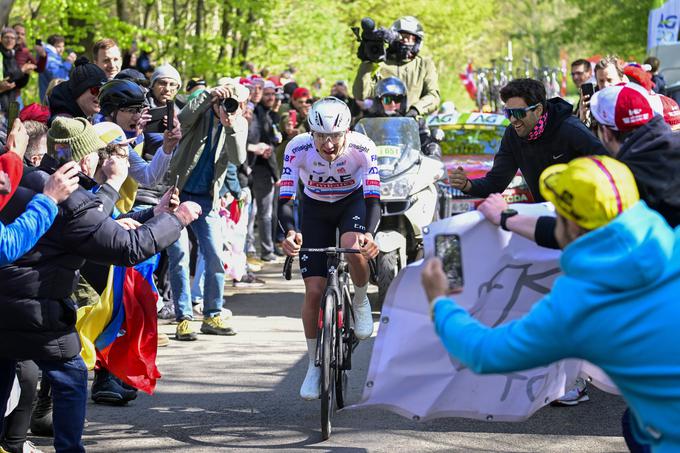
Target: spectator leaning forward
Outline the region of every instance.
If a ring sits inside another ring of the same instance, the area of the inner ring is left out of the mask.
[[[98,98],[100,88],[107,80],[106,73],[97,66],[91,63],[84,57],[80,57],[77,61],[68,81],[56,86],[49,97],[49,103],[52,121],[55,116],[77,117],[90,119],[94,114],[99,113],[100,109]]]

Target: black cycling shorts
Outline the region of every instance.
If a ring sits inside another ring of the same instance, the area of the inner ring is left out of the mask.
[[[304,194],[302,196],[302,211],[301,232],[303,236],[303,248],[317,248],[339,246],[337,237],[337,229],[341,235],[347,232],[354,232],[365,233],[366,207],[362,187],[343,199],[332,203],[315,200]],[[323,253],[305,253],[300,254],[299,260],[301,273],[303,278],[316,276],[327,277],[327,255]]]

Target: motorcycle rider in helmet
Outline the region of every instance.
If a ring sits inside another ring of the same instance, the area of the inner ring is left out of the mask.
[[[425,35],[423,27],[415,17],[405,16],[396,20],[392,25],[392,30],[399,34],[399,39],[390,43],[386,55],[385,61],[378,62],[364,61],[359,66],[353,87],[353,94],[356,100],[366,100],[375,96],[375,88],[378,80],[392,76],[399,78],[405,84],[407,92],[407,105],[406,116],[425,116],[436,111],[440,101],[437,72],[433,60],[418,55]]]
[[[371,107],[365,116],[368,117],[400,117],[407,116],[407,92],[406,87],[400,79],[396,77],[389,77],[381,79],[376,85],[375,94]],[[441,149],[437,140],[433,138],[424,118],[420,117],[413,117],[418,125],[421,144],[421,152],[425,155],[441,159]]]

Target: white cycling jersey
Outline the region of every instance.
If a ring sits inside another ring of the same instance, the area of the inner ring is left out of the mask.
[[[320,155],[315,146],[313,136],[309,133],[304,133],[293,138],[286,147],[280,184],[280,199],[290,199],[295,197],[299,177],[304,185],[304,193],[311,198],[319,201],[334,202],[344,198],[363,185],[364,198],[380,198],[380,180],[377,164],[376,146],[371,139],[362,134],[350,131],[346,137],[346,144],[344,152],[332,162],[328,162]]]

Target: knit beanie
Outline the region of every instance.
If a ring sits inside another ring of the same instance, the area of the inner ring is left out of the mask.
[[[178,71],[170,64],[165,64],[157,67],[152,74],[151,79],[150,86],[153,87],[154,83],[159,79],[165,78],[169,78],[177,82],[179,85],[178,89],[181,88],[182,84],[181,78]]]
[[[100,139],[91,124],[85,118],[78,118],[56,117],[48,131],[47,142],[48,154],[53,157],[61,161],[69,159],[77,162],[87,155],[107,146],[107,144]]]
[[[67,83],[75,100],[82,95],[85,91],[93,87],[98,87],[109,81],[104,71],[94,64],[90,63],[85,57],[79,57],[76,61]]]

